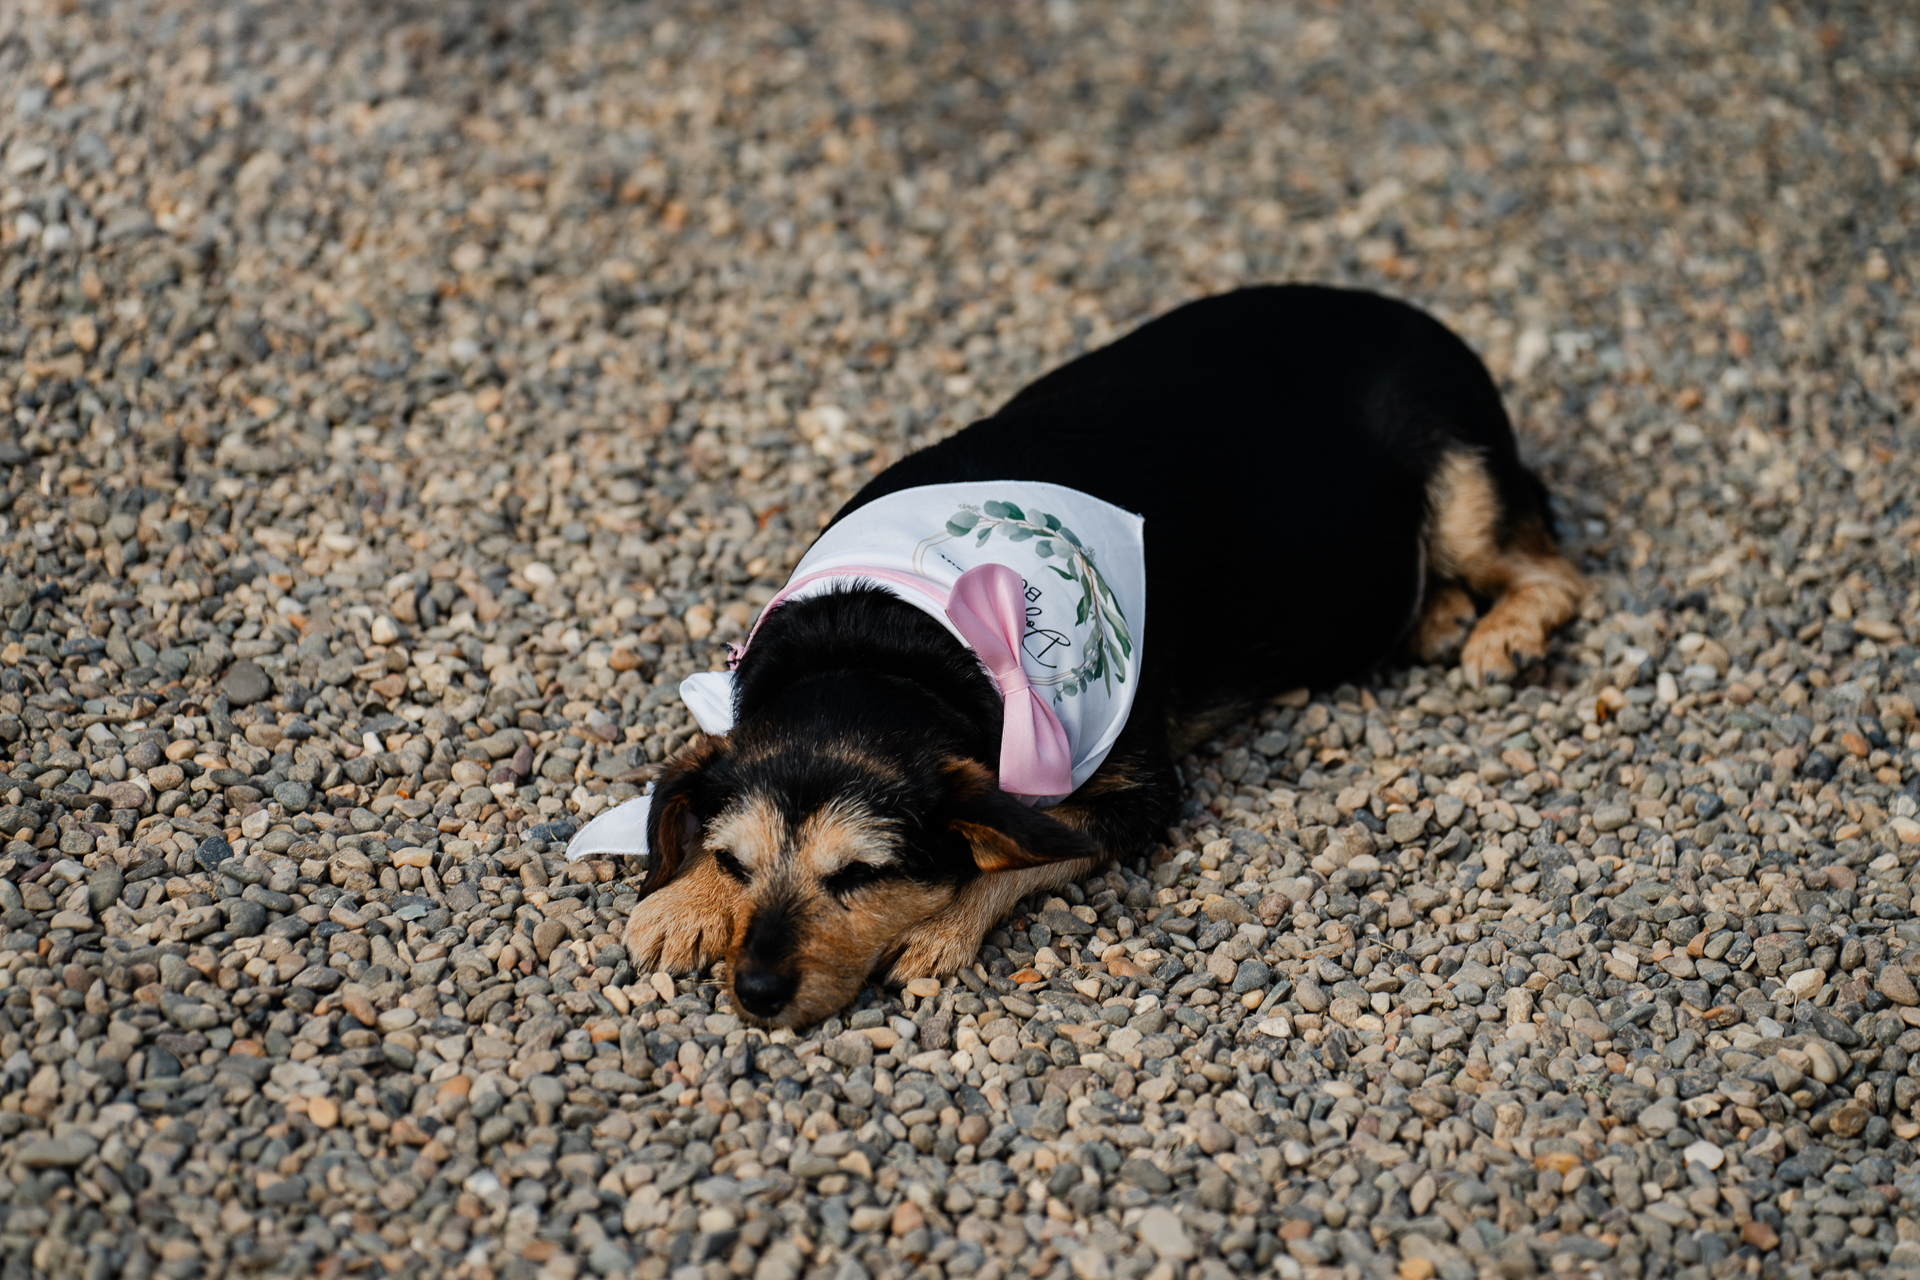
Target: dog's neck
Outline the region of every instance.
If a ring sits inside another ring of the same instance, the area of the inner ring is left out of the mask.
[[[937,704],[942,728],[965,744],[967,753],[991,762],[997,758],[1002,716],[1001,701],[991,681],[971,652],[927,613],[883,589],[856,586],[779,604],[762,622],[737,669],[736,716],[742,721],[769,707],[803,681],[841,674],[893,683]]]

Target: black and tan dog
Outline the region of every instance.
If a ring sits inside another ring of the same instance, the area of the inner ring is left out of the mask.
[[[960,481],[1025,479],[1068,486],[1145,516],[1147,593],[1153,625],[1131,718],[1106,762],[1062,804],[1037,811],[997,786],[1002,702],[974,655],[928,615],[880,588],[846,589],[780,606],[767,616],[739,667],[734,730],[693,744],[667,766],[650,810],[651,862],[626,940],[636,966],[684,970],[724,959],[739,1009],[769,1024],[803,1026],[840,1010],[873,974],[898,982],[971,964],[983,936],[1019,898],[1072,881],[1161,837],[1177,808],[1176,754],[1278,692],[1363,676],[1403,650],[1430,661],[1458,649],[1469,680],[1506,676],[1542,653],[1551,632],[1577,609],[1581,580],[1554,545],[1542,484],[1524,468],[1494,383],[1468,348],[1430,316],[1363,292],[1295,286],[1250,289],[1190,304],[1037,380],[997,413],[881,473],[835,519],[898,489]]]

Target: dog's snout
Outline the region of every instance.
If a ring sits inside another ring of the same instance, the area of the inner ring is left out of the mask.
[[[798,988],[798,977],[790,971],[795,946],[793,905],[789,900],[779,899],[761,905],[754,913],[745,935],[733,982],[734,994],[746,1013],[764,1020],[772,1020],[784,1012],[793,999]]]
[[[735,996],[746,1011],[756,1017],[769,1020],[778,1016],[793,998],[798,985],[795,977],[774,968],[755,966],[744,968],[735,975],[733,983]]]

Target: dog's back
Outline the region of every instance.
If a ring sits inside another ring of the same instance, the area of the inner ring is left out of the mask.
[[[897,489],[956,480],[1029,479],[1080,489],[1146,517],[1151,658],[1147,684],[1177,723],[1297,688],[1366,674],[1404,643],[1442,584],[1428,582],[1438,549],[1430,545],[1444,505],[1494,497],[1494,507],[1470,515],[1500,547],[1524,539],[1550,550],[1542,488],[1521,464],[1497,390],[1476,356],[1444,326],[1413,307],[1372,294],[1312,286],[1250,288],[1187,305],[1035,381],[993,416],[895,465],[864,488],[839,515]],[[1444,493],[1464,463],[1485,482],[1470,495]]]

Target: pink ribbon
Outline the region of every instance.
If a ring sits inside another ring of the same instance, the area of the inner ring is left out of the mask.
[[[1031,796],[1062,796],[1072,791],[1071,752],[1063,726],[1026,675],[1021,658],[1027,616],[1022,576],[1005,565],[987,564],[965,571],[955,584],[946,607],[947,616],[997,683],[1004,703],[1003,730],[999,768],[1000,787],[1009,793]]]

